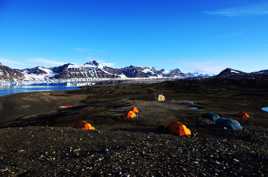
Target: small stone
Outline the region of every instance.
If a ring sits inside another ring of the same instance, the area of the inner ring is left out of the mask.
[[[239,162],[240,162],[238,159],[234,158],[233,160],[238,163]]]
[[[221,163],[219,161],[215,161],[216,164],[220,165]]]
[[[26,150],[22,149],[17,152],[21,153],[26,152],[24,151]]]

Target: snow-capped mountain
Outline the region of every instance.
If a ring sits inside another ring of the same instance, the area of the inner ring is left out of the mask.
[[[142,77],[160,77],[162,76],[156,73],[157,72],[154,68],[146,67],[141,67],[131,66],[133,65],[119,69],[120,74],[123,75],[124,75],[129,78]]]
[[[89,79],[116,78],[120,79],[131,78],[173,78],[180,79],[191,78],[195,78],[200,79],[210,77],[207,75],[196,73],[183,73],[180,69],[176,69],[168,71],[163,69],[159,70],[153,67],[144,67],[129,65],[131,66],[121,68],[117,68],[111,67],[93,60],[81,65],[72,64],[70,63],[59,66],[49,68],[40,66],[32,68],[22,69],[24,70],[13,69],[7,66],[0,64],[0,80],[9,81],[37,81],[44,82],[54,80],[59,80],[72,79],[76,80],[83,79]],[[229,68],[227,68],[214,77],[220,79],[255,79],[255,78],[259,79],[268,78],[268,70],[264,70],[257,72],[247,73]]]
[[[164,74],[164,76],[169,77],[183,78],[187,77],[187,75],[183,73],[180,69],[175,69],[168,72],[169,73]]]
[[[22,74],[24,75],[24,79],[22,79],[27,81],[38,80],[46,80],[55,76],[55,73],[49,68],[42,67],[38,66],[40,67],[29,68],[31,69],[26,69],[22,70]]]
[[[225,69],[216,76],[218,78],[232,78],[239,77],[243,77],[248,75],[249,74],[238,70],[237,70],[229,68],[227,68]]]
[[[24,79],[24,74],[20,71],[16,69],[13,69],[7,66],[3,65],[0,62],[0,80],[11,80],[13,81],[20,80]]]
[[[237,79],[235,80],[244,79],[268,79],[268,70],[263,70],[261,71],[248,73],[233,69],[229,68],[226,68],[226,69],[219,73],[216,77],[216,78],[221,79]]]
[[[158,70],[153,67],[142,67],[130,65],[131,66],[121,68],[117,68],[111,67],[93,60],[81,65],[72,64],[70,63],[59,66],[49,68],[40,66],[32,68],[23,69],[23,70],[12,69],[4,65],[0,65],[0,67],[5,68],[4,71],[0,72],[0,80],[10,80],[33,81],[46,81],[56,79],[82,79],[91,78],[95,79],[100,78],[161,78],[165,77],[180,78],[192,77],[193,75],[185,74],[179,69],[175,69],[168,72],[163,69]]]
[[[177,77],[182,78],[186,76],[178,69],[173,70],[170,72],[165,74],[163,70],[158,70],[152,67],[143,67],[133,66],[131,65],[127,67],[119,68],[113,68],[97,62],[97,61],[94,60],[81,65],[69,64],[71,63],[49,69],[54,73],[51,78],[62,79],[83,78],[144,78],[157,77],[155,78],[164,77]]]
[[[114,78],[118,77],[117,75],[109,72],[105,70],[103,65],[101,65],[95,61],[91,61],[93,62],[88,62],[82,65],[67,64],[57,67],[52,68],[53,72],[55,73],[55,77],[53,78],[59,79],[63,79],[82,78]]]

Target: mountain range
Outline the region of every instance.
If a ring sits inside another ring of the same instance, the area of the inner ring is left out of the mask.
[[[84,64],[78,65],[72,64],[70,63],[59,66],[47,68],[47,67],[40,66],[32,68],[20,69],[13,69],[7,66],[0,64],[0,80],[21,81],[45,81],[55,79],[72,79],[91,78],[95,79],[102,78],[123,78],[121,79],[128,78],[186,78],[193,77],[199,75],[195,73],[183,73],[180,69],[176,69],[169,71],[165,71],[164,69],[158,70],[153,67],[145,67],[133,66],[131,65],[127,67],[120,68],[116,68],[105,65],[93,60]]]
[[[268,70],[263,70],[255,72],[253,72],[249,73],[233,69],[229,68],[227,68],[218,74],[219,75],[214,76],[218,79],[231,79],[236,80],[249,79],[268,80]]]
[[[127,67],[117,68],[106,65],[93,60],[84,64],[78,65],[72,64],[70,63],[59,66],[53,67],[46,67],[40,66],[32,68],[20,69],[14,69],[4,65],[0,63],[0,80],[9,81],[36,81],[45,82],[50,80],[61,79],[85,79],[89,78],[91,79],[114,78],[123,78],[121,79],[130,78],[174,78],[178,79],[195,78],[206,78],[210,76],[197,73],[184,73],[179,69],[174,69],[170,71],[167,71],[163,69],[158,70],[153,67],[147,67],[133,66],[131,65]],[[268,79],[268,70],[263,70],[261,71],[248,73],[233,69],[228,68],[216,75],[211,77],[221,79]]]

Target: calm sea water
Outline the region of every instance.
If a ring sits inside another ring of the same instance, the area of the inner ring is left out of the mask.
[[[78,87],[74,87],[58,86],[20,86],[18,87],[4,88],[0,88],[0,96],[9,95],[19,93],[35,92],[48,91],[59,91],[72,90],[76,90],[80,88]]]
[[[268,107],[264,107],[263,106],[262,111],[268,112]]]

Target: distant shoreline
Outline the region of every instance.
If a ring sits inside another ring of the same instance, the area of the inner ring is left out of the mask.
[[[81,88],[79,87],[75,87],[57,86],[15,86],[17,87],[1,88],[0,89],[0,97],[5,96],[17,94],[22,93],[29,93],[38,92],[61,91],[77,90]]]

